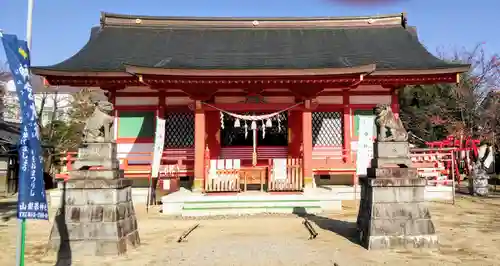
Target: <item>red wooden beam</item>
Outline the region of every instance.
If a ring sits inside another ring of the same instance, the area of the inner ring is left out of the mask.
[[[251,112],[256,111],[254,112],[267,111],[277,111],[281,110],[286,109],[292,106],[292,104],[272,103],[232,103],[226,103],[222,104],[218,104],[204,105],[203,108],[206,111],[218,111],[217,108],[228,111],[243,112]],[[301,106],[297,106],[289,110],[301,110],[304,108]]]

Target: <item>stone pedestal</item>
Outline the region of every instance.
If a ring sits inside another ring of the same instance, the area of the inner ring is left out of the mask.
[[[367,168],[368,177],[360,178],[361,190],[361,199],[357,222],[357,226],[361,244],[368,249],[409,248],[428,248],[437,247],[438,242],[431,216],[424,200],[426,180],[417,177],[417,169],[396,167],[399,165],[412,166],[405,160],[409,160],[408,149],[400,153],[396,150],[379,150],[379,155],[381,155],[385,165],[391,165],[390,160],[395,167]],[[394,144],[388,143],[375,143],[384,149]],[[407,146],[400,144],[396,144],[392,147]],[[381,162],[380,158],[375,157],[374,161]]]
[[[69,180],[63,184],[61,202],[50,236],[51,247],[64,257],[70,257],[75,254],[82,255],[115,255],[125,253],[128,247],[137,247],[140,243],[136,218],[132,200],[131,189],[132,181],[123,179],[123,174],[118,168],[116,157],[116,143],[92,143],[81,149],[80,147],[78,160],[75,164],[79,170],[71,171]],[[88,170],[92,166],[98,166],[99,170]]]
[[[374,145],[374,156],[371,165],[372,168],[378,168],[399,166],[400,167],[411,167],[411,160],[409,150],[409,142],[375,142]]]
[[[468,181],[468,185],[469,193],[473,196],[481,196],[485,197],[489,195],[489,177],[485,170],[480,163],[475,163],[477,164],[473,165],[472,171],[472,175],[469,177]]]

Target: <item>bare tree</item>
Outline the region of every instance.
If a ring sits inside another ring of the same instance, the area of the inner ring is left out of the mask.
[[[471,65],[470,71],[461,75],[459,84],[442,84],[422,86],[409,86],[404,89],[400,97],[402,118],[409,129],[419,137],[426,140],[439,140],[447,135],[480,137],[484,138],[493,131],[491,120],[486,118],[496,114],[496,105],[491,102],[486,107],[486,103],[491,98],[492,92],[499,88],[500,78],[500,66],[497,55],[488,55],[484,50],[482,44],[478,44],[471,50],[462,49],[453,51],[451,55],[439,51],[439,56],[445,60],[453,62],[466,63]]]
[[[454,52],[452,60],[467,63],[471,65],[470,71],[462,75],[459,83],[453,88],[457,101],[460,114],[460,120],[461,126],[468,134],[473,135],[484,136],[490,126],[486,125],[490,122],[484,117],[488,115],[488,110],[485,109],[485,104],[491,96],[493,91],[500,88],[500,62],[497,54],[487,55],[483,47],[483,43],[477,44],[470,52],[464,49]]]

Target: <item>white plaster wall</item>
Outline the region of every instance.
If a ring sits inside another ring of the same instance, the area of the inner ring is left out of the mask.
[[[357,95],[353,96],[350,96],[349,99],[351,104],[391,104],[391,95]]]
[[[234,103],[238,103],[245,102],[246,98],[247,97],[241,96],[218,96],[214,97],[214,102],[217,104]]]
[[[114,103],[118,106],[125,106],[144,105],[158,105],[159,101],[158,97],[116,97],[116,103]]]
[[[214,99],[215,103],[219,104],[232,103],[240,103],[245,102],[247,98],[243,96],[215,96]],[[293,96],[265,96],[267,97],[263,97],[264,102],[267,103],[295,103],[295,97]]]
[[[291,104],[295,103],[295,97],[293,96],[268,96],[263,98],[266,103],[291,103]]]
[[[152,143],[118,143],[117,146],[118,156],[117,154],[118,159],[130,157],[146,156],[147,155],[131,154],[129,153],[133,152],[153,152],[153,148],[154,144]],[[142,164],[151,163],[151,160],[129,160],[128,164]]]
[[[124,89],[119,91],[120,92],[151,92],[155,93],[158,91],[153,89],[152,89],[146,86],[128,86]]]
[[[193,103],[194,101],[188,97],[166,97],[165,100],[166,105],[174,106],[175,105],[187,105]]]
[[[318,96],[316,99],[316,101],[320,104],[342,104],[343,102],[343,97],[341,96]]]

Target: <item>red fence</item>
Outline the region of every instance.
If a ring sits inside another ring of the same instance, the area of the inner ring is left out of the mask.
[[[412,161],[419,170],[420,176],[428,178],[429,184],[450,185],[451,179],[454,178],[460,182],[458,171],[458,163],[460,163],[457,156],[460,150],[452,148],[435,148],[417,149],[413,148],[411,152]],[[347,154],[351,151],[343,150],[340,148],[313,148],[313,164],[314,172],[318,174],[345,173],[351,174],[355,177],[356,170],[354,162],[347,162]],[[162,160],[161,175],[166,176],[192,176],[194,171],[194,148],[186,148],[184,149],[166,149],[163,153]],[[130,178],[149,178],[151,171],[151,165],[130,163],[136,161],[152,161],[152,152],[123,152],[117,154],[120,162],[120,169],[124,170],[125,177]],[[257,150],[259,160],[266,160],[266,165],[270,166],[269,161],[274,158],[287,158],[287,147],[259,147]],[[221,151],[221,159],[232,159],[251,160],[251,152],[252,147],[243,147],[239,148],[226,148]],[[65,161],[65,166],[57,178],[64,179],[68,178],[68,171],[71,171],[73,162],[77,159],[75,152],[69,152],[64,155],[62,160]],[[301,163],[293,165],[293,173],[297,172],[297,169],[302,167]]]

